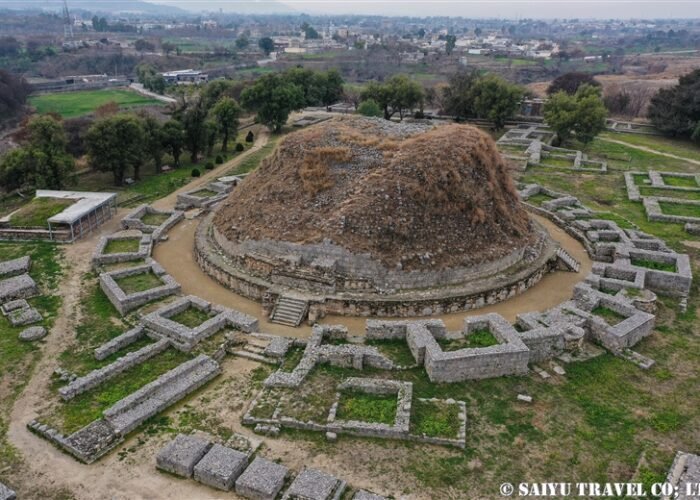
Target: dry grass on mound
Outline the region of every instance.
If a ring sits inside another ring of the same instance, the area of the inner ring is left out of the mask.
[[[273,155],[236,190],[234,197],[219,210],[214,221],[227,238],[237,241],[248,239],[275,239],[299,243],[316,243],[327,239],[355,253],[369,253],[389,267],[400,265],[403,269],[444,268],[493,260],[529,243],[532,237],[529,219],[519,202],[516,190],[506,167],[491,138],[477,129],[466,125],[447,125],[438,127],[416,124],[394,124],[386,121],[346,117],[332,120],[289,135]]]

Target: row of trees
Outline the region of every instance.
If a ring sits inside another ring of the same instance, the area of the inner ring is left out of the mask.
[[[475,71],[457,73],[450,77],[448,86],[443,89],[443,98],[445,111],[459,119],[477,118],[491,120],[497,130],[505,127],[505,122],[517,113],[524,94],[522,87],[508,82],[499,76],[494,74],[483,75]]]
[[[256,80],[254,84],[242,91],[240,97],[243,107],[256,114],[257,121],[278,132],[286,122],[291,112],[307,106],[327,106],[336,102],[343,96],[343,86],[344,82],[338,71],[334,70],[320,72],[298,67],[290,69],[282,73],[271,73]]]

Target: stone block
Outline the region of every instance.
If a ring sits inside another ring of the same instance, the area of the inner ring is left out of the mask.
[[[34,341],[39,340],[46,336],[47,332],[45,328],[40,326],[33,326],[35,327],[30,327],[22,331],[19,335],[19,339],[25,341]]]
[[[283,487],[288,471],[287,467],[258,456],[235,482],[235,490],[237,494],[246,498],[256,500],[274,500]]]
[[[38,294],[38,288],[34,280],[27,274],[21,274],[0,281],[0,303],[17,299],[28,298],[32,297]]]
[[[353,500],[388,500],[387,498],[365,490],[359,490],[352,496]]]
[[[13,326],[20,326],[35,323],[42,321],[43,317],[35,308],[31,307],[26,308],[18,309],[11,311],[8,315],[8,319]]]
[[[329,474],[315,469],[306,468],[297,476],[283,496],[283,500],[301,499],[310,500],[329,500],[342,494],[341,486],[344,490],[344,482]]]
[[[198,463],[207,453],[212,446],[210,442],[199,437],[189,435],[179,434],[176,438],[165,446],[156,456],[156,467],[162,470],[182,477],[191,478],[193,475],[195,467]]]
[[[22,257],[2,262],[0,262],[0,278],[7,278],[18,275],[28,273],[31,266],[31,260],[29,256]]]
[[[194,479],[204,484],[217,489],[228,491],[232,489],[236,480],[241,474],[247,465],[248,457],[246,454],[218,444],[214,444],[204,457],[200,460],[194,468]]]

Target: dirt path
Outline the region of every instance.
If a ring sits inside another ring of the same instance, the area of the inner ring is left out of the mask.
[[[198,178],[188,183],[182,187],[166,196],[155,201],[151,204],[156,208],[165,210],[169,210],[174,207],[177,200],[177,194],[193,190],[221,177],[227,172],[241,163],[247,157],[263,148],[269,142],[269,134],[266,130],[261,129],[258,134],[254,144],[251,148],[236,157],[206,173]]]
[[[261,332],[304,338],[310,336],[311,328],[307,326],[292,328],[270,323],[261,314],[261,304],[236,294],[219,284],[200,269],[194,257],[194,235],[200,219],[183,221],[169,232],[168,241],[160,244],[155,248],[154,257],[182,286],[183,293],[196,295],[214,303],[233,308],[259,318]],[[537,284],[525,292],[504,302],[472,311],[436,316],[435,319],[442,319],[451,331],[461,330],[464,318],[468,316],[493,312],[501,314],[509,321],[514,321],[517,314],[530,311],[545,310],[571,298],[573,287],[589,273],[592,267],[592,262],[581,244],[547,219],[535,216],[536,220],[546,227],[552,237],[582,264],[579,273],[557,272],[548,274]],[[346,325],[351,333],[359,335],[364,334],[366,318],[359,317],[327,316],[320,323]]]
[[[691,159],[686,157],[660,151],[644,146],[632,144],[624,141],[603,137],[599,138],[604,141],[621,145],[631,148],[650,153],[674,159],[688,162],[689,163],[700,166],[700,160]]]

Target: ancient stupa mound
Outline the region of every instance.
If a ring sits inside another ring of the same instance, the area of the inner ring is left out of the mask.
[[[248,177],[219,210],[214,220],[215,227],[230,241],[273,240],[302,244],[330,242],[355,254],[367,253],[390,269],[422,270],[469,266],[495,260],[529,244],[535,236],[527,214],[520,204],[515,187],[493,140],[486,134],[471,126],[454,124],[436,127],[419,124],[396,124],[383,120],[344,116],[288,135],[270,158]]]

